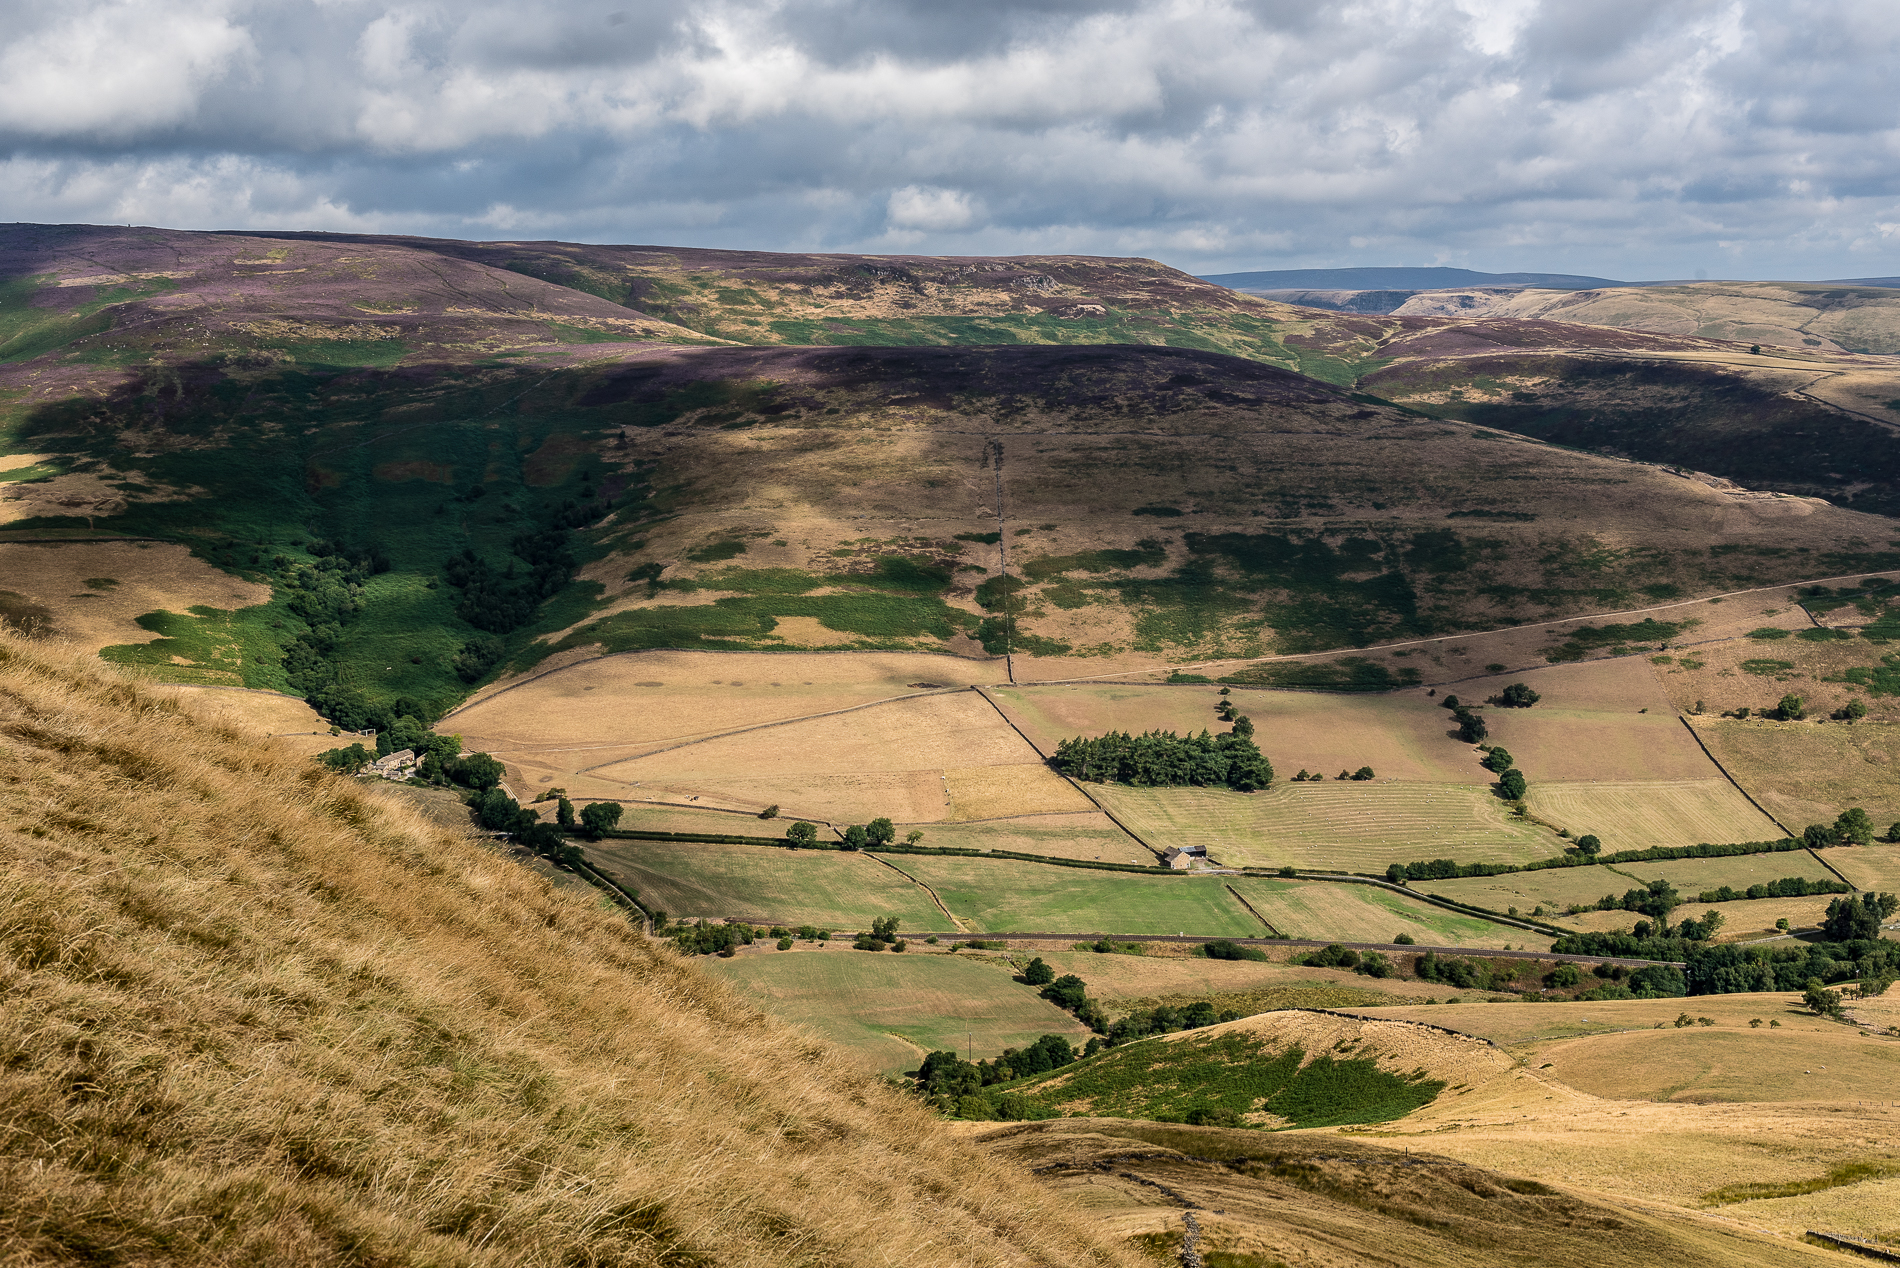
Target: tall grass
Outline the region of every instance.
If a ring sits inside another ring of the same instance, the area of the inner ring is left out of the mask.
[[[922,1109],[803,1033],[775,1024],[595,902],[558,892],[478,842],[438,828],[392,800],[274,750],[256,736],[196,718],[171,692],[0,634],[0,1261],[11,1263],[726,1265],[1138,1263],[1025,1175],[944,1135]]]

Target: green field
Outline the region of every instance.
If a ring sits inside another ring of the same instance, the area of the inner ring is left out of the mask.
[[[1369,885],[1235,878],[1230,883],[1282,934],[1299,939],[1351,942],[1390,942],[1400,933],[1408,934],[1421,944],[1479,947],[1547,947],[1550,940],[1504,925],[1466,916]]]
[[[810,1027],[880,1070],[893,1073],[916,1068],[929,1051],[952,1049],[978,1059],[993,1058],[1006,1047],[1024,1047],[1044,1034],[1063,1034],[1079,1045],[1089,1033],[1073,1017],[1011,979],[1015,969],[1002,960],[968,955],[869,953],[836,944],[817,950],[799,950],[747,952],[725,961],[712,956],[699,961],[776,1017]]]
[[[680,844],[667,842],[609,841],[587,846],[588,859],[614,879],[639,890],[643,901],[676,917],[745,918],[761,923],[810,924],[841,930],[867,928],[872,917],[895,914],[905,929],[936,929],[948,923],[927,895],[895,872],[864,855],[822,851],[793,851],[760,846]]]
[[[1329,782],[1277,785],[1269,792],[1249,794],[1204,789],[1152,789],[1090,784],[1088,790],[1152,847],[1203,844],[1221,863],[1240,866],[1278,866],[1382,874],[1391,862],[1446,857],[1464,861],[1527,862],[1557,854],[1562,842],[1537,825],[1511,821],[1503,804],[1483,785]]]
[[[1220,877],[1138,876],[1020,862],[896,855],[891,861],[934,889],[946,906],[973,932],[1056,932],[1264,937],[1266,929],[1229,893]]]

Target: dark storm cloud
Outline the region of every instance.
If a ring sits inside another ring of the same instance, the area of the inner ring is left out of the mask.
[[[556,236],[711,245],[976,253],[1058,250],[1151,255],[1203,271],[1282,264],[1442,263],[1636,275],[1864,276],[1900,269],[1900,96],[1887,84],[1900,49],[1900,9],[1859,0],[1355,0],[1349,4],[1273,0],[570,0],[397,4],[334,0],[10,0],[0,58],[0,217],[137,222],[203,227],[357,228],[467,236]]]

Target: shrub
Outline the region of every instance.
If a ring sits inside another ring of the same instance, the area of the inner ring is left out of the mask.
[[[1021,976],[1025,984],[1041,987],[1055,981],[1056,975],[1051,967],[1039,957],[1034,957]]]
[[[1523,683],[1514,683],[1506,686],[1500,694],[1499,703],[1505,707],[1518,708],[1529,708],[1540,700],[1540,694]]]
[[[1195,953],[1206,958],[1230,961],[1251,961],[1262,962],[1270,959],[1265,952],[1257,948],[1245,947],[1226,939],[1219,939],[1200,945]]]
[[[1400,932],[1393,937],[1392,942],[1396,945],[1415,945],[1416,941],[1414,937],[1408,933],[1404,932]]]

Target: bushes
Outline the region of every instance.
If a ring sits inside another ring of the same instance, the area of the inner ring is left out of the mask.
[[[1196,948],[1194,954],[1206,958],[1230,961],[1247,961],[1264,962],[1270,959],[1265,952],[1257,948],[1245,947],[1226,939],[1219,939],[1201,945]]]
[[[1386,878],[1395,881],[1496,876],[1526,871],[1630,862],[1726,857],[1790,851],[1808,848],[1804,840],[1785,838],[1779,840],[1720,844],[1703,843],[1686,847],[1656,847],[1591,856],[1582,854],[1557,856],[1527,864],[1509,864],[1480,862],[1464,864],[1448,859],[1390,864]]]

